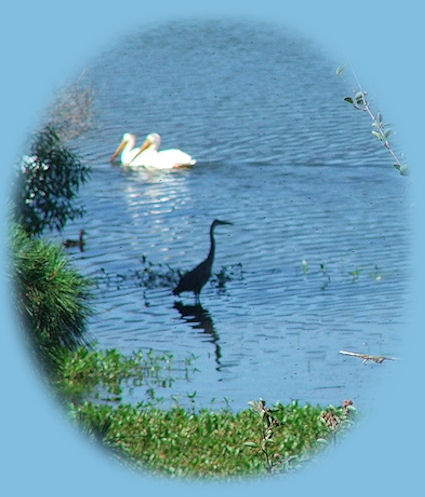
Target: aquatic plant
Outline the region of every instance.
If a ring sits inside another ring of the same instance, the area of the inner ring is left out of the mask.
[[[93,278],[94,282],[99,289],[101,286],[108,287],[114,286],[117,290],[124,288],[138,286],[146,289],[163,288],[171,288],[176,285],[183,273],[181,269],[175,269],[168,264],[150,262],[144,254],[141,259],[141,267],[130,271],[126,274],[120,273],[109,273],[104,268],[100,268],[100,275]],[[210,283],[218,289],[224,289],[229,281],[243,278],[242,267],[242,263],[230,265],[222,266],[220,270],[212,275]]]
[[[325,278],[326,278],[324,282],[321,287],[321,289],[322,291],[326,289],[330,283],[331,281],[331,277],[326,267],[323,263],[320,263],[320,271]]]
[[[304,258],[301,263],[301,267],[302,273],[297,271],[300,275],[302,274],[304,281],[307,281],[318,276],[322,278],[321,290],[325,291],[332,282],[347,278],[347,276],[351,278],[351,283],[357,283],[361,278],[368,277],[373,278],[376,282],[380,282],[383,277],[383,271],[376,263],[368,265],[356,266],[352,269],[347,269],[344,262],[342,259],[338,260],[338,265],[333,261],[318,264],[318,270],[313,270],[314,265],[310,265]],[[373,269],[372,269],[368,266],[373,266]]]
[[[219,271],[214,273],[213,274],[209,282],[214,286],[219,289],[225,289],[227,283],[233,280],[239,280],[243,279],[242,263],[238,263],[234,264],[228,265],[223,265]]]
[[[99,350],[86,347],[80,347],[72,352],[64,348],[58,356],[52,383],[54,387],[63,398],[78,401],[88,399],[115,402],[121,401],[124,387],[130,389],[143,386],[156,386],[162,388],[171,388],[175,380],[172,368],[173,355],[167,352],[157,353],[152,350],[145,352],[138,350],[127,356],[115,349]],[[151,387],[148,392],[151,401],[155,396]]]
[[[352,282],[356,282],[357,281],[361,271],[361,268],[356,267],[354,270],[350,271],[349,272],[352,278]]]

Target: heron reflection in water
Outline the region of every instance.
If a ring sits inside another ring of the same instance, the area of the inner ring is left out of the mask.
[[[233,223],[226,221],[215,219],[210,226],[210,249],[207,258],[198,265],[192,270],[184,274],[181,278],[177,286],[173,291],[173,295],[179,295],[183,292],[193,292],[195,296],[195,303],[200,304],[200,293],[203,287],[209,279],[211,275],[212,265],[214,260],[215,250],[214,230],[217,225],[232,225]]]
[[[214,344],[215,350],[215,359],[217,366],[217,370],[219,370],[221,355],[221,349],[219,343],[219,337],[215,329],[214,324],[209,312],[199,304],[195,305],[185,305],[180,302],[175,302],[173,307],[180,312],[181,318],[190,324],[193,329],[198,330],[202,330],[212,338],[209,341]]]

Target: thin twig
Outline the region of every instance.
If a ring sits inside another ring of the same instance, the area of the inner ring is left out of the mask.
[[[352,68],[350,63],[350,68],[358,88],[357,90],[353,90],[354,98],[350,97],[345,97],[344,100],[352,105],[357,110],[366,112],[372,120],[372,125],[375,129],[371,132],[382,144],[388,151],[394,160],[394,167],[398,170],[400,174],[406,176],[408,173],[408,169],[406,165],[402,163],[402,162],[394,151],[388,139],[391,130],[390,128],[386,129],[380,112],[373,113],[370,102],[366,99],[367,92],[362,87],[353,68]],[[337,75],[341,75],[344,69],[344,64],[336,70]]]
[[[351,352],[340,350],[339,353],[345,355],[356,357],[363,359],[364,363],[368,361],[373,361],[380,364],[381,363],[385,360],[399,360],[398,358],[387,356],[374,356],[370,355]]]

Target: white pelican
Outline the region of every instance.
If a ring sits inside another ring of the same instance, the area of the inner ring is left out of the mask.
[[[139,148],[135,148],[135,136],[130,133],[125,133],[120,144],[111,157],[111,163],[121,152],[121,164],[132,167],[143,167],[155,169],[168,169],[193,165],[197,162],[189,154],[177,149],[173,149],[158,151],[161,140],[160,135],[156,133],[152,133],[147,136],[143,145]]]
[[[121,152],[121,157],[120,157],[122,165],[128,165],[137,153],[139,152],[140,148],[135,148],[136,138],[133,134],[129,133],[125,133],[122,138],[122,140],[120,144],[110,158],[110,162],[114,162],[113,161]]]

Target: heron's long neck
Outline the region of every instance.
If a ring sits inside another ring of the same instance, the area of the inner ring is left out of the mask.
[[[215,249],[215,241],[213,233],[215,227],[211,226],[210,231],[210,248],[209,253],[207,258],[208,260],[212,260],[214,259]]]

